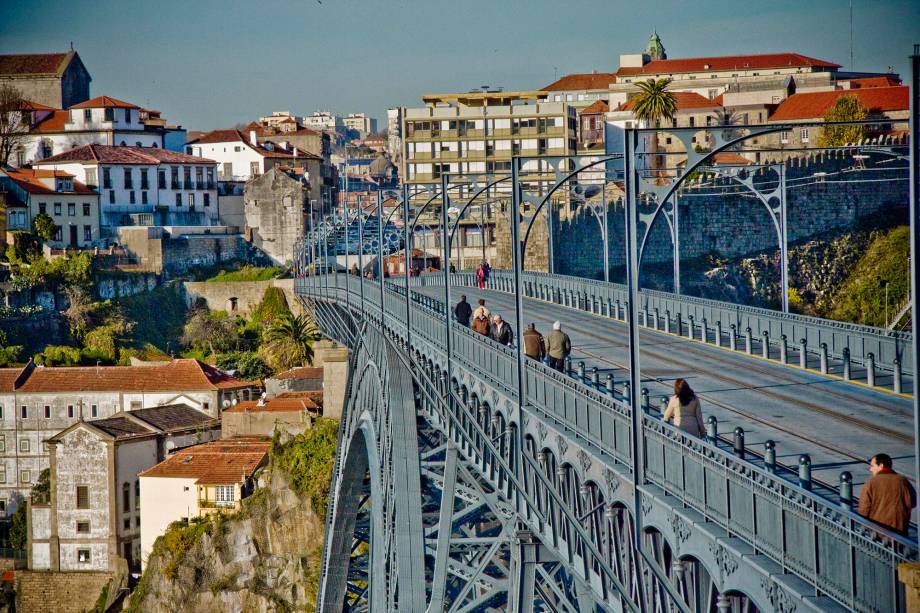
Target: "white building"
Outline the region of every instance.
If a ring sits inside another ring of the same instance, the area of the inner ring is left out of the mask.
[[[196,226],[216,224],[218,218],[216,174],[217,166],[214,160],[161,149],[128,146],[86,145],[33,163],[37,168],[66,171],[100,193],[101,223],[104,228],[126,225],[181,225]]]
[[[377,131],[377,120],[368,116],[364,113],[350,113],[343,121],[345,128],[349,130],[353,130],[358,132],[360,137],[363,138]]]
[[[281,132],[295,132],[302,127],[298,118],[293,115],[288,111],[274,111],[269,116],[259,117],[259,124],[263,126],[274,128]]]
[[[387,110],[387,152],[394,163],[398,164],[402,151],[402,109],[398,107]]]
[[[21,499],[28,494],[42,470],[49,467],[49,455],[44,440],[77,422],[81,416],[88,421],[110,417],[117,413],[162,405],[185,404],[217,418],[219,407],[253,397],[259,385],[232,377],[213,367],[192,359],[178,359],[161,365],[80,367],[37,367],[32,363],[23,368],[0,368],[0,519],[12,513]]]
[[[268,463],[269,442],[265,438],[246,437],[212,442],[185,449],[157,465],[140,473],[139,478],[141,499],[145,502],[141,508],[141,561],[145,564],[156,540],[175,521],[193,518],[220,510],[231,511],[238,509],[241,500],[254,491],[254,473]]]
[[[30,569],[60,571],[115,571],[118,557],[124,558],[132,571],[140,567],[141,500],[138,473],[162,461],[170,451],[220,438],[220,420],[197,409],[181,404],[118,413],[109,418],[88,422],[81,420],[46,440],[50,456],[50,501],[33,500],[30,509],[28,556]]]
[[[11,163],[20,166],[90,144],[121,146],[168,148],[167,138],[175,129],[184,134],[180,128],[168,127],[157,111],[144,109],[134,104],[106,96],[100,96],[75,105],[65,111],[29,102],[23,123],[29,126],[29,134],[17,145],[17,150],[11,157]]]
[[[54,248],[70,247],[85,248],[93,246],[100,238],[99,193],[73,178],[72,174],[62,171],[26,168],[22,169],[0,169],[0,185],[4,186],[9,194],[6,203],[6,230],[32,231],[34,218],[42,213],[51,216],[57,226],[57,233],[49,243]]]
[[[236,129],[223,129],[209,132],[186,144],[186,151],[193,157],[214,160],[217,165],[218,179],[222,181],[237,181],[244,182],[263,174],[276,165],[297,166],[307,158],[322,158],[296,148],[288,148],[284,144],[265,141],[260,144],[255,129],[246,135]]]
[[[312,115],[303,117],[302,122],[305,127],[323,131],[336,132],[341,132],[346,128],[341,116],[336,115],[328,111],[315,111]]]

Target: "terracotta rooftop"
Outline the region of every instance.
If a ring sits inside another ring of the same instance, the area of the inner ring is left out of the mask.
[[[20,168],[18,169],[7,169],[2,171],[22,189],[31,194],[65,194],[98,195],[98,192],[94,191],[79,181],[73,180],[73,191],[58,191],[42,182],[42,179],[52,179],[56,177],[66,177],[73,178],[73,174],[58,170],[38,169]]]
[[[155,366],[48,367],[36,367],[20,385],[16,391],[23,393],[98,391],[177,391],[229,389],[247,387],[250,383],[228,375],[213,367],[194,359],[177,359]]]
[[[604,100],[598,100],[593,103],[580,111],[580,114],[595,114],[606,113],[609,109],[609,105]]]
[[[895,87],[876,87],[794,94],[781,103],[769,118],[771,122],[820,119],[831,109],[838,99],[844,96],[856,96],[870,114],[897,111],[907,111],[909,107],[909,95],[907,86],[897,86]]]
[[[62,73],[67,65],[72,52],[63,53],[33,54],[0,55],[0,75],[9,76],[42,75],[58,75]]]
[[[620,76],[641,75],[650,75],[701,72],[782,68],[808,68],[812,67],[833,69],[840,68],[840,65],[795,53],[776,53],[774,54],[742,55],[673,59],[657,60],[651,61],[641,67],[620,67],[616,74]]]
[[[267,462],[269,442],[263,438],[245,437],[246,438],[220,440],[194,446],[176,453],[164,461],[140,473],[140,477],[183,478],[195,478],[196,484],[213,485],[238,483],[245,477],[251,477],[256,470]]]
[[[275,379],[316,378],[321,379],[323,376],[323,367],[296,367],[278,374],[272,377]]]
[[[594,72],[590,73],[578,73],[566,75],[554,82],[541,89],[541,91],[563,91],[586,90],[605,90],[609,89],[609,84],[616,81],[616,73],[610,72]]]
[[[70,112],[66,110],[55,110],[33,127],[33,132],[44,133],[50,133],[63,132],[65,128],[65,124],[70,120]]]
[[[672,92],[675,97],[677,109],[681,110],[707,108],[716,108],[721,106],[718,103],[697,93],[691,92]],[[635,100],[631,99],[626,102],[619,105],[616,109],[618,111],[633,110],[635,106]]]
[[[24,100],[21,110],[40,111],[54,111],[59,109],[28,100]]]
[[[209,132],[194,140],[190,140],[186,145],[234,142],[240,142],[264,157],[294,159],[293,149],[285,149],[275,143],[271,144],[272,150],[268,149],[263,145],[253,146],[249,140],[248,129],[245,135],[241,130],[231,129],[220,129]],[[296,158],[322,158],[306,151],[298,149]],[[261,127],[254,127],[253,130],[259,135]],[[275,134],[279,136],[283,134]]]
[[[99,96],[72,106],[69,109],[103,108],[117,108],[140,109],[137,105],[119,100],[108,96]]]
[[[306,411],[310,412],[319,410],[321,407],[316,403],[307,395],[297,395],[284,397],[280,396],[266,401],[260,405],[258,401],[245,401],[241,402],[236,405],[225,410],[224,413],[274,412],[301,412]]]
[[[113,146],[107,145],[89,144],[69,150],[54,156],[35,161],[32,165],[53,164],[68,162],[98,162],[108,164],[151,164],[170,163],[193,164],[217,164],[214,160],[198,157],[154,147]]]
[[[850,85],[850,89],[881,87],[889,87],[898,86],[902,84],[901,80],[893,75],[884,75],[886,76],[881,76],[865,78],[851,79],[847,81]]]

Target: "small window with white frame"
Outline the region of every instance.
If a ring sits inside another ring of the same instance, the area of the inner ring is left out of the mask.
[[[800,133],[801,141],[801,142],[805,143],[809,142],[809,129],[807,128],[802,128]]]
[[[19,442],[19,451],[22,453],[28,453],[30,450],[30,443],[29,439],[21,439]]]
[[[232,506],[235,501],[235,489],[234,485],[218,485],[216,488],[216,495],[215,500],[218,506]]]
[[[20,484],[31,484],[31,471],[27,470],[22,470],[24,471],[20,471]]]
[[[787,131],[784,131],[780,132],[780,142],[783,144],[788,144],[789,140],[789,132]]]
[[[85,564],[89,564],[91,561],[91,553],[89,549],[79,549],[77,553],[78,553],[78,563]]]

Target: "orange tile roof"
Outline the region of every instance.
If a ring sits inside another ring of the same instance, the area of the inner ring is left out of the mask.
[[[0,75],[28,75],[51,74],[60,74],[64,69],[69,53],[31,54],[0,55]]]
[[[157,164],[161,163],[198,164],[215,165],[215,160],[199,157],[155,147],[118,146],[90,144],[68,150],[53,156],[32,162],[33,165],[52,164],[64,162],[99,162],[107,164]]]
[[[732,70],[736,69],[741,70],[800,67],[839,68],[841,65],[795,53],[777,53],[773,54],[742,55],[656,60],[651,61],[640,68],[636,68],[620,67],[616,75],[648,75]]]
[[[14,390],[16,381],[22,373],[23,369],[21,368],[0,368],[0,392],[10,392]]]
[[[895,111],[905,111],[909,109],[909,94],[907,86],[877,87],[794,94],[781,103],[769,118],[770,122],[821,119],[831,109],[838,99],[844,96],[856,96],[870,114]]]
[[[251,383],[232,377],[213,367],[194,359],[175,359],[162,365],[150,366],[65,367],[40,367],[33,370],[16,391],[24,393],[99,391],[180,391],[230,389],[248,387]]]
[[[609,109],[608,103],[602,100],[598,100],[593,103],[580,111],[580,114],[595,114],[606,113]]]
[[[81,182],[73,180],[73,191],[57,191],[52,187],[46,185],[40,180],[57,177],[71,177],[75,176],[65,171],[41,169],[20,168],[18,169],[8,169],[3,172],[22,189],[31,194],[64,194],[99,195],[96,191],[89,188]]]
[[[52,133],[63,132],[65,125],[70,119],[70,112],[66,110],[55,110],[34,127],[32,131],[39,133]]]
[[[324,369],[321,367],[296,367],[278,374],[271,378],[278,379],[309,378],[322,378]]]
[[[249,128],[245,136],[240,130],[232,129],[218,129],[207,133],[200,137],[187,143],[187,145],[231,142],[240,142],[264,157],[291,159],[295,159],[293,150],[283,149],[276,143],[272,143],[272,147],[277,147],[277,150],[271,150],[267,149],[262,145],[252,146],[248,134]],[[321,159],[320,157],[306,151],[298,150],[296,159],[311,157]],[[251,129],[257,132],[257,136],[259,135],[261,128],[252,127]],[[275,136],[283,136],[283,133],[274,135]]]
[[[69,109],[103,108],[120,108],[139,109],[140,107],[131,103],[123,101],[108,96],[99,96],[78,104],[72,105]]]
[[[284,395],[266,401],[260,406],[258,401],[244,401],[223,411],[223,413],[275,412],[292,412],[315,411],[322,408],[308,396],[304,395],[290,396]]]
[[[672,92],[675,98],[678,110],[683,110],[705,108],[716,108],[720,106],[718,103],[697,93],[691,92]],[[626,102],[619,105],[616,111],[633,110],[635,106],[635,101],[631,99]]]
[[[578,73],[566,75],[554,82],[542,88],[541,91],[564,91],[587,90],[607,90],[610,83],[616,82],[616,73],[608,72],[593,72],[591,73]]]
[[[215,485],[239,483],[245,477],[251,477],[256,470],[267,462],[270,443],[263,437],[240,437],[206,443],[183,449],[162,462],[140,473],[140,477],[183,478],[195,478],[198,485]]]
[[[901,80],[892,75],[884,75],[886,76],[881,76],[865,78],[851,79],[847,81],[850,85],[850,89],[881,87],[891,87],[901,85]]]
[[[29,100],[24,100],[23,105],[21,110],[42,111],[50,110],[51,111],[58,110],[58,109]]]

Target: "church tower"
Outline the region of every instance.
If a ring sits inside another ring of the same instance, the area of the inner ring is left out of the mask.
[[[667,54],[656,31],[653,31],[653,33],[650,37],[646,51],[646,53],[652,61],[657,60],[662,60],[667,59]]]

